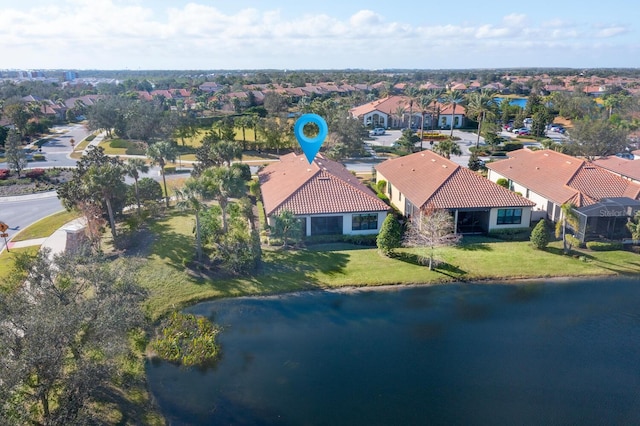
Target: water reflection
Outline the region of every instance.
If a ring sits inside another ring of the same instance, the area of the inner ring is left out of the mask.
[[[399,289],[389,291],[315,292],[276,297],[224,300],[196,305],[188,311],[214,317],[226,327],[220,338],[224,356],[214,370],[182,369],[162,362],[148,365],[149,384],[172,424],[384,425],[393,424],[638,424],[640,420],[637,404],[640,393],[640,282],[636,279],[621,280],[541,281],[513,284],[457,284]]]

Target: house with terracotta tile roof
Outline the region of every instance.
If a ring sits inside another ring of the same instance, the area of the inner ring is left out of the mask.
[[[302,220],[306,236],[346,234],[350,235],[377,234],[390,208],[378,198],[376,194],[363,184],[341,164],[327,159],[319,154],[310,165],[304,155],[292,153],[280,157],[280,161],[268,165],[258,174],[266,217],[270,225],[274,225],[274,218],[283,211],[289,211]]]
[[[632,153],[635,159],[633,160],[621,158],[614,155],[598,159],[593,161],[594,164],[620,176],[626,179],[628,179],[640,184],[640,157],[640,150],[637,156],[635,152]]]
[[[411,104],[411,99],[407,96],[396,95],[383,98],[352,108],[349,112],[352,117],[362,120],[364,126],[379,127],[403,127],[406,123],[410,122],[412,127],[420,126],[421,120],[421,114],[422,112],[416,103]],[[437,103],[434,107],[436,114],[431,111],[426,111],[424,123],[425,128],[430,128],[433,119],[433,124],[445,128],[450,128],[452,117],[452,105]],[[464,123],[466,111],[463,106],[457,104],[453,118],[454,128],[462,127]],[[403,118],[397,115],[399,109],[404,109]],[[411,120],[407,119],[411,114]]]
[[[550,150],[532,151],[528,149],[522,149],[509,153],[509,158],[487,164],[489,180],[496,182],[500,178],[506,179],[511,189],[522,194],[535,203],[534,219],[546,217],[554,221],[561,220],[561,206],[566,203],[571,203],[576,206],[576,211],[581,217],[581,226],[575,233],[581,241],[600,237],[613,238],[621,238],[627,234],[625,227],[626,219],[633,216],[640,205],[640,183],[614,173],[594,163]]]
[[[388,160],[376,166],[376,182],[386,181],[386,194],[394,206],[406,217],[411,217],[428,207],[448,210],[454,216],[457,233],[484,233],[492,231],[513,228],[525,228],[530,226],[531,209],[535,204],[519,195],[486,179],[474,172],[428,150],[397,158]]]

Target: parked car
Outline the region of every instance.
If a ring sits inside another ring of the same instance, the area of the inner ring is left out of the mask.
[[[385,133],[385,129],[383,128],[375,128],[369,133],[373,136],[377,136],[386,134]]]
[[[524,127],[523,128],[519,128],[514,130],[513,132],[517,135],[530,135],[530,130]]]
[[[634,158],[635,158],[633,154],[626,152],[623,152],[615,154],[616,156],[617,157],[629,160],[634,160]]]

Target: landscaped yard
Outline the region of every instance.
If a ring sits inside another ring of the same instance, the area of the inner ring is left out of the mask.
[[[344,245],[313,246],[307,250],[282,251],[278,249],[265,249],[263,255],[263,264],[260,270],[252,276],[208,279],[187,271],[184,266],[194,256],[193,216],[185,214],[173,214],[153,225],[152,229],[156,235],[151,251],[140,271],[140,278],[144,286],[150,290],[147,308],[152,317],[156,318],[170,311],[204,299],[297,291],[301,290],[353,286],[374,286],[404,284],[431,284],[455,281],[501,280],[546,277],[587,276],[640,273],[640,262],[636,254],[624,251],[606,252],[576,252],[575,256],[563,256],[559,243],[553,243],[547,251],[534,250],[528,242],[505,242],[483,238],[468,238],[459,247],[438,249],[438,257],[448,263],[434,272],[418,264],[415,249],[402,249],[394,259],[380,256],[375,248],[360,248]]]

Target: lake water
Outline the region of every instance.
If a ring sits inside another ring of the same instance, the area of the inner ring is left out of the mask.
[[[164,362],[149,363],[147,371],[151,390],[171,425],[443,425],[640,424],[640,279],[570,281],[539,281],[505,284],[454,284],[349,292],[314,292],[271,297],[222,300],[199,304],[187,311],[208,316],[226,327],[219,338],[223,354],[216,366],[207,370],[180,368]]]
[[[527,102],[527,98],[507,98],[509,100],[509,104],[512,105],[516,105],[523,109],[526,107]],[[506,98],[497,97],[494,98],[498,104],[499,104]]]

